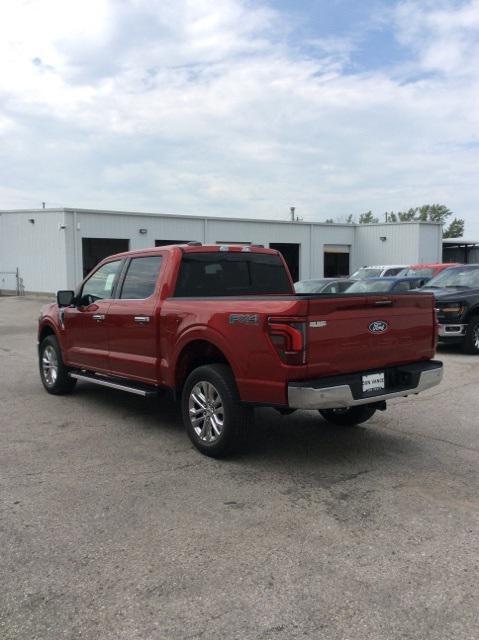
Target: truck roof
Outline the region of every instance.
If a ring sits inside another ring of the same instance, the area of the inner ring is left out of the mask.
[[[192,243],[177,244],[165,245],[155,247],[148,247],[141,249],[131,250],[111,255],[107,258],[120,258],[133,255],[150,254],[160,253],[166,251],[172,251],[179,248],[183,253],[205,253],[218,252],[257,253],[278,254],[278,250],[263,247],[262,245],[250,244],[252,245],[224,244],[212,244]]]

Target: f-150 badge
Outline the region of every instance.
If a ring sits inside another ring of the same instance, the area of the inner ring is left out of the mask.
[[[229,324],[258,324],[258,314],[230,314],[229,319]]]
[[[323,320],[319,321],[311,321],[309,324],[310,328],[321,328],[327,326],[327,321]]]

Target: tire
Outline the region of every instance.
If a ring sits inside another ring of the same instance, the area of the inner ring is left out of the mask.
[[[352,426],[360,424],[368,420],[374,415],[376,408],[369,405],[359,405],[361,406],[351,407],[347,409],[335,409],[319,410],[319,412],[325,420],[338,426]]]
[[[57,338],[51,334],[43,340],[39,349],[39,367],[41,380],[44,387],[48,393],[56,395],[62,395],[72,392],[76,385],[76,379],[70,378],[68,374],[69,369],[65,366]]]
[[[479,355],[479,316],[473,316],[470,320],[466,330],[466,334],[462,343],[462,349],[465,354]]]
[[[202,453],[210,457],[219,458],[232,454],[239,449],[244,442],[252,411],[248,408],[243,406],[240,402],[234,378],[230,368],[225,364],[202,365],[191,372],[184,385],[181,400],[181,408],[183,421],[189,437],[196,448]]]

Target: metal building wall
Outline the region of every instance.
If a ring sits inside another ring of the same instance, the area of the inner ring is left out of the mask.
[[[49,293],[66,287],[67,283],[66,271],[65,222],[65,215],[63,210],[33,210],[26,212],[0,212],[0,271],[8,271],[18,267],[25,291],[30,292]]]
[[[442,261],[442,228],[440,224],[432,223],[389,223],[383,224],[359,225],[355,227],[356,236],[355,241],[356,252],[355,257],[355,269],[365,265],[384,264],[410,264]]]
[[[68,270],[69,287],[74,287],[82,278],[82,260],[81,237],[130,239],[130,250],[139,249],[154,246],[156,240],[198,240],[204,243],[218,243],[248,242],[268,245],[273,242],[296,243],[300,244],[300,278],[323,277],[323,265],[324,245],[338,244],[351,246],[351,261],[354,256],[354,225],[334,225],[236,219],[210,218],[149,214],[131,212],[67,211],[69,233],[67,238]],[[147,234],[141,234],[139,229],[146,229]]]

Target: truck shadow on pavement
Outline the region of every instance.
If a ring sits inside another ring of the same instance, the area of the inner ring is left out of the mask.
[[[351,427],[340,427],[327,423],[316,411],[298,411],[288,416],[283,416],[271,408],[255,409],[254,423],[249,431],[247,440],[240,452],[222,461],[221,464],[245,464],[249,467],[286,465],[300,467],[323,464],[355,466],[369,464],[375,466],[379,461],[393,463],[395,457],[403,458],[419,452],[421,445],[405,434],[386,427],[386,419],[380,411],[369,421],[363,425]],[[108,412],[110,418],[114,418],[133,431],[156,431],[158,436],[158,450],[161,455],[162,444],[161,439],[164,434],[193,449],[184,430],[178,405],[166,393],[163,397],[146,399],[100,388],[95,385],[82,384],[77,386],[73,395],[82,403],[88,401],[95,415],[97,409]],[[210,461],[198,453],[199,460]]]

